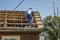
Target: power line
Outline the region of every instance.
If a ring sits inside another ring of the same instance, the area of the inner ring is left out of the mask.
[[[21,0],[21,2],[11,11],[13,11],[19,7],[23,2],[25,0]]]

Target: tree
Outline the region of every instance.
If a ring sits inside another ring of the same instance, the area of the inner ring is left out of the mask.
[[[47,16],[47,17],[43,19],[44,25],[44,31],[47,35],[48,33],[48,37],[44,40],[50,39],[48,40],[60,40],[59,37],[60,39],[60,15],[59,17],[55,16],[54,17],[50,16]]]

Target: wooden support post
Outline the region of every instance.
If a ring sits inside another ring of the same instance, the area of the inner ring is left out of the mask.
[[[5,21],[4,26],[5,27],[7,27],[7,14],[9,13],[6,13]]]

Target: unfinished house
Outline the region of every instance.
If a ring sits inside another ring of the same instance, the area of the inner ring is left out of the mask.
[[[33,23],[32,23],[30,28],[25,25],[29,24],[27,22],[27,17],[26,19],[24,11],[0,11],[0,40],[39,40],[39,36],[40,38],[39,34],[40,34],[43,27],[43,23],[41,18],[39,12],[37,12],[35,11],[33,15],[34,19]],[[25,27],[24,28],[24,26],[25,26]]]

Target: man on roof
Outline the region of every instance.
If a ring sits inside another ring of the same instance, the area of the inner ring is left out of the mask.
[[[26,12],[25,16],[26,15],[28,22],[28,26],[30,26],[32,24],[33,20],[33,16],[32,15],[33,13],[32,8],[28,8],[30,9]]]

